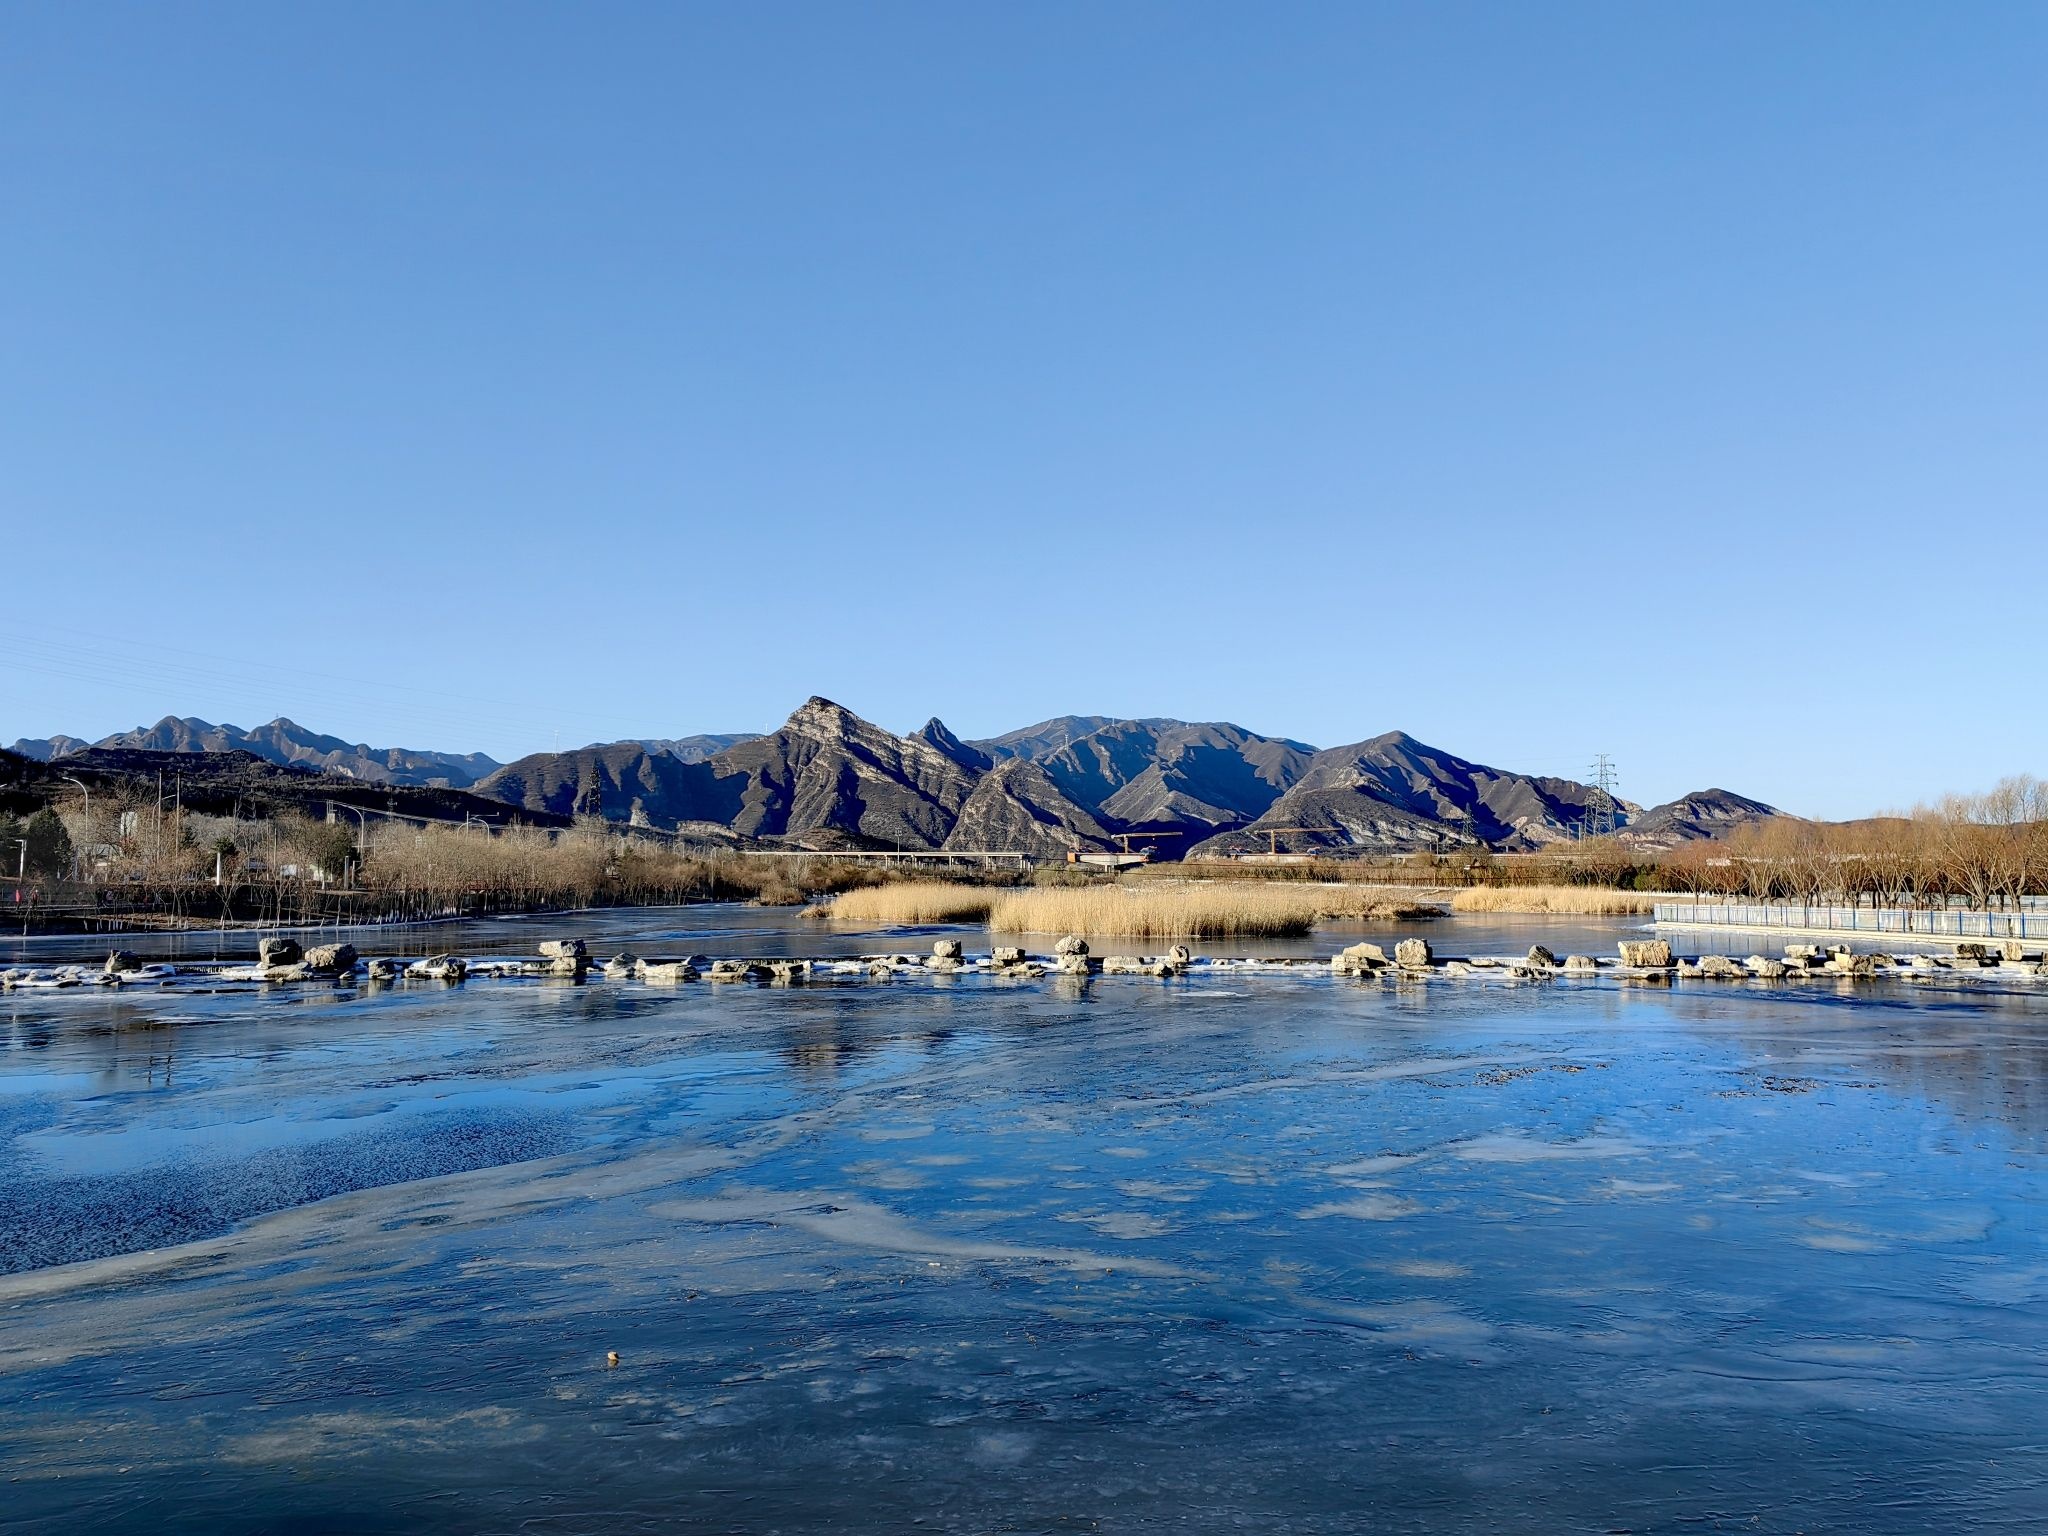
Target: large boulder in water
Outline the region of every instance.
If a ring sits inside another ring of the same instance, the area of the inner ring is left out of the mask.
[[[301,946],[293,939],[278,937],[261,939],[258,944],[258,965],[265,967],[289,966],[299,963],[303,956]]]
[[[637,962],[637,974],[642,981],[652,985],[672,985],[696,981],[699,976],[698,970],[686,960],[668,961],[652,961],[642,960]]]
[[[1419,938],[1402,939],[1395,947],[1394,962],[1403,969],[1426,969],[1433,961],[1433,950],[1427,941]]]
[[[357,964],[358,954],[352,945],[342,943],[330,945],[316,946],[304,952],[303,962],[309,971],[319,973],[342,973],[352,971]]]
[[[1621,962],[1632,967],[1658,969],[1670,969],[1674,963],[1671,947],[1668,941],[1659,940],[1623,940],[1618,945]]]
[[[1331,965],[1333,971],[1341,975],[1373,974],[1387,966],[1388,958],[1381,946],[1366,941],[1346,947],[1332,958]]]

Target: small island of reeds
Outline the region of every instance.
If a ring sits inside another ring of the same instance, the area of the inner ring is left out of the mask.
[[[1294,937],[1308,934],[1318,922],[1343,919],[1418,920],[1441,915],[1441,906],[1401,902],[1360,887],[1231,883],[1158,883],[1072,888],[997,888],[936,882],[909,882],[845,892],[809,909],[808,915],[831,920],[910,926],[935,923],[983,923],[994,932],[1063,934],[1154,939]]]
[[[1654,891],[1627,890],[1590,886],[1535,885],[1525,886],[1472,887],[1456,891],[1450,898],[1451,911],[1462,913],[1592,916],[1650,915],[1659,900],[1672,900],[1671,896]]]

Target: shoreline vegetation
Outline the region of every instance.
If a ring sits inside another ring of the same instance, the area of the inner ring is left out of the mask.
[[[125,928],[175,930],[218,926],[301,927],[375,925],[590,908],[728,902],[796,906],[854,887],[905,879],[905,873],[823,853],[805,859],[681,852],[600,824],[559,831],[518,827],[494,832],[470,826],[372,827],[364,850],[357,827],[295,818],[245,822],[186,815],[154,836],[130,834],[118,876],[87,882],[27,872],[0,901],[0,924],[22,930]],[[60,868],[72,861],[68,841],[50,862]]]
[[[350,926],[591,908],[725,902],[803,906],[862,891],[874,894],[832,906],[829,916],[886,924],[987,923],[1007,932],[1092,931],[1134,937],[1209,937],[1293,933],[1331,916],[1397,920],[1428,911],[1581,916],[1647,916],[1657,901],[1715,897],[1852,906],[2012,909],[2048,891],[2048,784],[2023,777],[1902,816],[1835,825],[1782,816],[1657,854],[1605,838],[1534,854],[1498,855],[1468,848],[1381,857],[1160,862],[1109,877],[1054,865],[935,879],[932,871],[835,854],[677,848],[657,835],[593,818],[560,828],[207,815],[143,798],[82,794],[19,819],[0,815],[0,848],[16,859],[0,889],[0,923],[19,931]]]
[[[979,922],[998,933],[1064,934],[1147,939],[1299,937],[1307,934],[1320,922],[1334,920],[1420,921],[1442,915],[1442,904],[1398,899],[1373,887],[1152,881],[1076,888],[1032,887],[1006,889],[937,882],[912,882],[843,892],[807,910],[806,915],[825,920],[877,923],[893,926]]]
[[[1449,908],[1454,913],[1593,916],[1649,916],[1658,902],[1676,899],[1670,893],[1582,886],[1540,886],[1471,887],[1457,890],[1450,895]]]

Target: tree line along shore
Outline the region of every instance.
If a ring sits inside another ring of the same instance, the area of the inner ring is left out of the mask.
[[[980,870],[952,880],[824,849],[798,856],[684,849],[661,837],[592,818],[561,828],[327,820],[296,814],[251,818],[207,815],[103,794],[0,819],[0,910],[23,927],[386,922],[529,911],[722,901],[801,906],[846,892],[870,890],[876,920],[899,921],[894,912],[968,913],[1039,890],[1173,887],[1175,902],[1197,904],[1254,933],[1266,913],[1307,909],[1338,917],[1438,910],[1616,915],[1648,912],[1657,893],[1889,906],[2013,907],[2048,893],[2048,785],[2018,777],[1981,796],[1956,796],[1906,815],[1835,824],[1779,817],[1653,855],[1615,839],[1591,840],[1530,854],[1496,854],[1484,849],[1380,857],[1163,861],[1113,876],[1060,865]],[[1286,887],[1354,887],[1367,894],[1286,901]]]

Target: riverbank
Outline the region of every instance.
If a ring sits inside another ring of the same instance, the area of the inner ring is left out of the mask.
[[[822,853],[803,857],[748,855],[689,856],[641,845],[592,829],[553,835],[515,831],[488,837],[431,827],[416,834],[405,847],[376,849],[351,886],[322,880],[318,864],[288,864],[279,858],[261,880],[225,864],[221,881],[198,879],[21,885],[13,901],[0,904],[0,930],[23,934],[105,934],[244,928],[326,930],[612,908],[651,908],[733,902],[794,908],[846,890],[918,879],[913,873]],[[988,875],[990,887],[1016,883],[1016,875]]]

